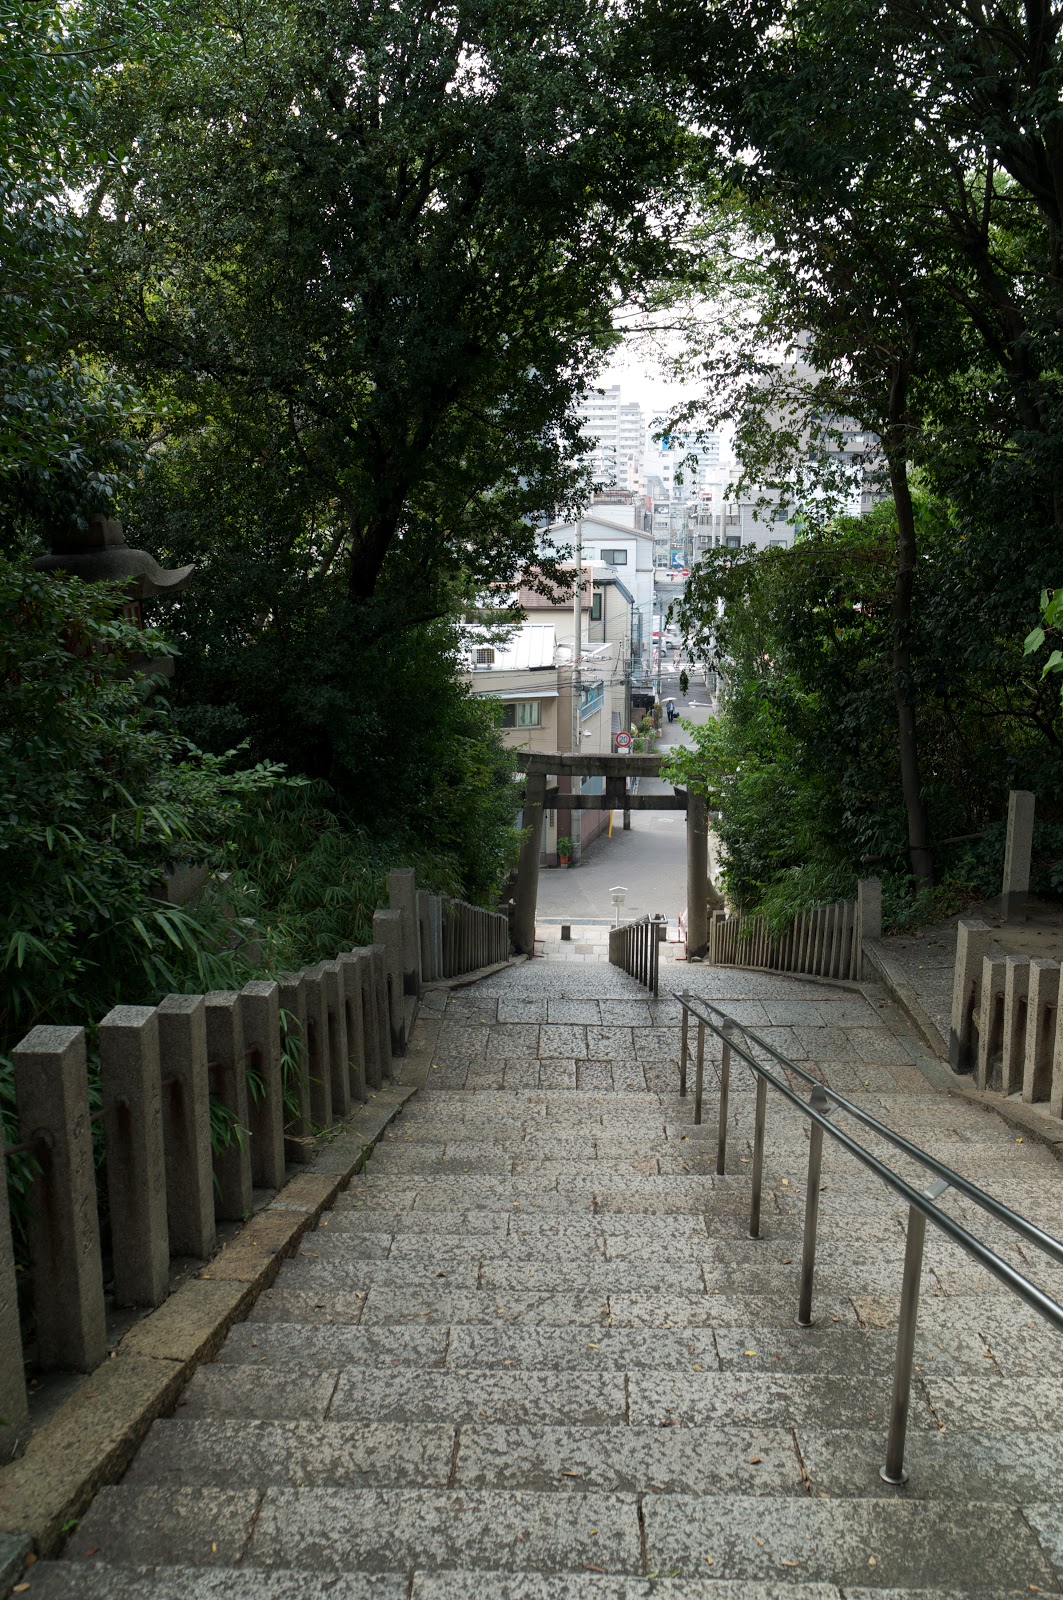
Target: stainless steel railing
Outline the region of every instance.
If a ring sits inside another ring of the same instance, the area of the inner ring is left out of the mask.
[[[1063,1243],[823,1083],[719,1007],[685,993],[673,993],[681,1005],[680,1096],[687,1096],[690,1017],[696,1021],[694,1123],[702,1121],[706,1029],[722,1041],[716,1172],[723,1175],[725,1166],[732,1054],[754,1072],[756,1086],[749,1236],[760,1238],[767,1095],[770,1086],[806,1116],[811,1124],[797,1319],[799,1326],[811,1326],[823,1137],[825,1132],[909,1203],[909,1210],[886,1461],[879,1474],[887,1483],[902,1484],[908,1479],[903,1464],[927,1219],[1059,1331],[1063,1331],[1063,1307],[936,1204],[948,1189],[956,1190],[1029,1244],[1063,1265]],[[927,1170],[935,1180],[922,1192],[830,1120],[835,1111],[845,1113]],[[811,1088],[808,1101],[751,1053],[751,1047],[763,1052]]]

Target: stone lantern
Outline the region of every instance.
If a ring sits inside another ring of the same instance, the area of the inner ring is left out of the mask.
[[[51,553],[35,559],[33,565],[39,571],[60,571],[88,581],[121,581],[128,599],[120,606],[121,614],[142,628],[144,624],[143,606],[145,601],[178,593],[187,587],[195,572],[194,564],[175,569],[163,569],[148,552],[127,546],[122,523],[97,513],[84,529],[72,525],[53,536]],[[150,661],[150,671],[168,677],[173,673],[173,658],[163,657]]]

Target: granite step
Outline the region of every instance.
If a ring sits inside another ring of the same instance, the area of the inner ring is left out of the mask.
[[[578,1600],[884,1600],[883,1591],[847,1586],[845,1594],[833,1584],[692,1578],[599,1576],[580,1570],[547,1575],[465,1570],[414,1574],[412,1579],[406,1574],[313,1574],[304,1569],[240,1570],[156,1565],[123,1567],[104,1562],[63,1561],[47,1563],[36,1570],[31,1590],[36,1600],[294,1600],[422,1600]],[[952,1600],[959,1592],[907,1588],[889,1590],[889,1600]],[[964,1589],[966,1600],[1000,1600],[997,1591]]]
[[[216,1363],[200,1369],[185,1392],[176,1415],[189,1421],[214,1418],[353,1421],[362,1418],[411,1423],[537,1422],[636,1423],[660,1427],[742,1421],[782,1427],[826,1419],[839,1428],[887,1422],[890,1384],[884,1366],[877,1374],[860,1360],[844,1371],[837,1360],[828,1370],[722,1369],[709,1357],[701,1364],[688,1356],[681,1366],[599,1366],[376,1368],[323,1364],[320,1355],[302,1364]],[[914,1379],[911,1427],[939,1427],[940,1410],[923,1395],[923,1384],[962,1426],[973,1402],[979,1415],[978,1377],[932,1374]],[[999,1379],[994,1405],[1001,1410],[1012,1394],[1025,1400],[1024,1379]]]
[[[337,1573],[424,1571],[533,1573],[540,1576],[586,1570],[632,1577],[664,1572],[683,1577],[723,1579],[816,1581],[889,1590],[907,1585],[948,1590],[966,1578],[1001,1595],[1031,1585],[1051,1592],[1055,1578],[1034,1530],[1059,1527],[1059,1506],[1035,1502],[1023,1508],[991,1502],[787,1496],[575,1492],[562,1494],[529,1490],[289,1488],[252,1490],[164,1486],[125,1485],[103,1490],[78,1530],[71,1552],[88,1548],[102,1563],[181,1565]]]

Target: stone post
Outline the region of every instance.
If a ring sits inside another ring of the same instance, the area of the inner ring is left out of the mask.
[[[338,960],[322,963],[322,971],[326,1001],[329,1048],[330,1080],[333,1120],[344,1120],[350,1115],[351,1095],[349,1056],[346,1016],[346,997],[344,977]]]
[[[205,1004],[202,995],[177,995],[166,997],[156,1009],[158,1028],[167,1195],[167,1215],[170,1255],[206,1258],[212,1254],[216,1244],[207,1059]]]
[[[546,773],[530,772],[525,775],[525,794],[522,818],[522,835],[518,866],[513,923],[514,929],[514,942],[517,952],[533,957],[535,952],[535,926],[543,815],[546,791]]]
[[[438,975],[434,969],[432,961],[431,930],[431,896],[427,891],[419,890],[417,894],[417,906],[419,945],[421,960],[422,984],[434,981]]]
[[[389,907],[400,912],[402,916],[403,962],[404,994],[420,998],[422,986],[418,900],[415,869],[410,868],[392,869],[388,875]]]
[[[318,965],[304,970],[302,974],[306,1008],[307,1063],[311,1117],[316,1132],[329,1128],[333,1121],[329,1050],[327,995],[322,967]]]
[[[36,1143],[41,1170],[32,1182],[28,1198],[27,1235],[32,1276],[39,1363],[44,1370],[62,1368],[91,1372],[106,1355],[105,1314],[97,1200],[88,1096],[85,1038],[81,1028],[38,1026],[12,1052],[21,1140]]]
[[[373,928],[374,942],[383,949],[389,1010],[390,1034],[389,1048],[391,1057],[403,1057],[406,1053],[403,971],[403,943],[402,912],[390,910],[378,910],[374,913]]]
[[[249,1096],[248,1114],[251,1137],[250,1153],[253,1185],[262,1188],[281,1189],[285,1180],[284,1106],[280,1029],[280,989],[275,981],[253,981],[244,986],[240,998],[245,1050],[249,1064],[258,1080],[258,1093]]]
[[[1004,958],[987,956],[983,959],[980,992],[976,1085],[980,1090],[993,1086],[1002,1055],[1006,964]]]
[[[285,1125],[285,1157],[289,1162],[308,1163],[313,1157],[313,1151],[309,1080],[309,1056],[305,986],[301,977],[291,974],[282,975],[280,987],[280,1010],[285,1013],[286,1032],[281,1050],[298,1057],[299,1069],[290,1086],[297,1102],[297,1111]]]
[[[337,959],[342,993],[346,1040],[348,1090],[352,1102],[364,1102],[366,1098],[366,1061],[364,1011],[360,954],[356,950],[339,953]]]
[[[154,1007],[119,1006],[108,1013],[99,1027],[100,1069],[107,1154],[107,1185],[113,1253],[114,1298],[117,1305],[159,1305],[168,1293],[169,1259],[162,1124],[158,1024]]]
[[[1054,1040],[1052,1058],[1052,1072],[1050,1096],[1050,1111],[1054,1117],[1063,1117],[1063,1009],[1056,1005],[1055,1018]]]
[[[976,919],[962,917],[958,920],[949,1047],[949,1066],[955,1073],[969,1073],[973,1070],[977,1053],[975,1029],[973,1021],[979,1003],[982,963],[991,946],[993,934],[988,925]]]
[[[857,970],[854,976],[857,980],[863,977],[865,967],[863,951],[864,940],[880,940],[882,933],[882,904],[881,881],[876,878],[858,880],[856,916],[858,930],[857,947]]]
[[[370,982],[377,1037],[377,1056],[381,1083],[391,1081],[393,1076],[390,1000],[385,947],[381,944],[375,943],[367,947],[370,957]]]
[[[708,810],[706,797],[688,790],[686,812],[687,865],[687,957],[705,958],[708,948]]]
[[[1036,958],[1030,961],[1027,1030],[1022,1085],[1022,1099],[1028,1103],[1043,1102],[1051,1097],[1053,1083],[1053,1057],[1054,1039],[1058,1039],[1057,1025],[1061,975],[1059,963],[1046,959]]]
[[[13,1245],[8,1199],[6,1172],[0,1185],[0,1466],[19,1452],[29,1435],[28,1413]]]
[[[1031,970],[1029,957],[1009,955],[1005,959],[1004,998],[1001,1076],[1001,1090],[1005,1096],[1022,1091],[1029,1015],[1028,1005]]]
[[[430,929],[433,972],[437,980],[443,977],[443,897],[439,894],[432,894],[430,904]]]
[[[211,1085],[216,1100],[227,1114],[227,1142],[214,1153],[213,1161],[216,1184],[216,1216],[223,1220],[241,1220],[250,1214],[252,1207],[252,1185],[250,1155],[248,1148],[248,1116],[246,1067],[240,998],[237,992],[215,991],[205,996],[207,1051]]]
[[[1005,854],[1002,884],[1002,915],[1005,922],[1021,922],[1026,920],[1026,907],[1029,894],[1035,808],[1035,796],[1029,791],[1010,791]]]
[[[378,999],[376,989],[376,968],[371,947],[362,947],[352,953],[356,958],[361,997],[366,1089],[377,1089],[382,1085],[384,1074],[384,1063],[382,1053],[382,1026],[378,1014]]]

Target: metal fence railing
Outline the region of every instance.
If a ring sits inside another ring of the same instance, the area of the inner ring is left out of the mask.
[[[620,968],[648,988],[655,998],[658,993],[660,942],[665,933],[666,923],[646,917],[610,930],[608,959],[611,964]]]
[[[687,1095],[690,1018],[696,1021],[694,1122],[702,1120],[706,1030],[722,1042],[716,1172],[724,1173],[732,1055],[751,1070],[756,1080],[749,1233],[759,1238],[764,1163],[767,1089],[771,1088],[809,1119],[810,1137],[797,1318],[799,1326],[811,1326],[823,1137],[825,1133],[909,1204],[909,1210],[886,1459],[879,1475],[890,1484],[905,1483],[904,1455],[926,1223],[930,1222],[1059,1331],[1063,1331],[1063,1307],[937,1205],[950,1188],[978,1206],[997,1222],[1059,1264],[1063,1264],[1063,1243],[827,1086],[717,1006],[684,993],[674,996],[681,1004],[680,1096]],[[926,1170],[933,1181],[920,1191],[831,1120],[836,1112],[850,1117]],[[755,1048],[812,1089],[808,1100],[753,1055]]]

